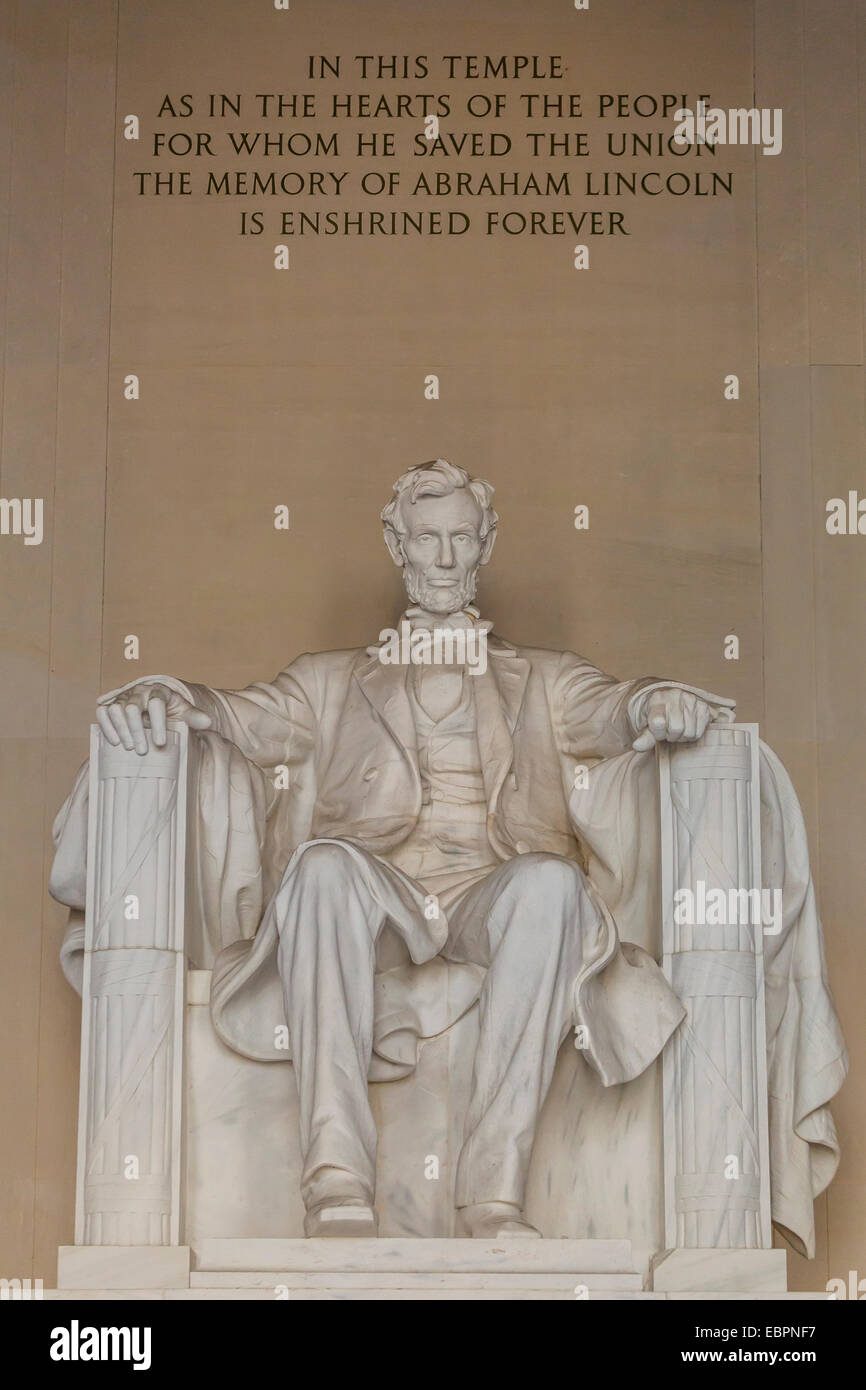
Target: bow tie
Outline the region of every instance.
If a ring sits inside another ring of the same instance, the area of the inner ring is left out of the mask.
[[[479,610],[472,605],[468,605],[465,609],[449,614],[434,614],[416,606],[408,608],[400,619],[409,623],[412,630],[442,628],[461,629],[474,628],[487,632],[493,627],[493,621],[481,620]]]

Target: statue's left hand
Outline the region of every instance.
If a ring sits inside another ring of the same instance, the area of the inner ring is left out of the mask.
[[[701,738],[708,725],[718,713],[718,708],[694,693],[673,686],[656,688],[647,698],[640,719],[640,731],[632,746],[635,751],[645,751],[652,748],[656,742],[670,742],[693,741]]]

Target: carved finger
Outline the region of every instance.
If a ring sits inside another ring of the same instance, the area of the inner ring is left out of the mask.
[[[670,742],[678,742],[683,738],[685,730],[685,715],[683,693],[678,691],[672,691],[666,698],[666,739]]]
[[[210,729],[212,725],[212,719],[206,712],[195,707],[190,706],[184,717],[189,727],[193,729],[203,730]]]
[[[142,707],[148,704],[150,700],[156,697],[160,698],[168,710],[170,700],[178,698],[170,688],[159,682],[155,682],[141,687],[136,687],[143,692],[145,698]]]
[[[683,740],[692,741],[698,737],[697,728],[698,701],[696,696],[686,693],[682,702],[684,722]]]
[[[638,752],[647,751],[654,747],[656,741],[652,733],[648,729],[639,735],[633,742],[632,746],[633,750]]]
[[[120,738],[109,715],[109,707],[101,706],[97,706],[96,713],[96,719],[103,734],[110,744],[114,746],[120,746]]]
[[[108,706],[108,713],[114,727],[119,735],[120,741],[128,751],[133,751],[133,743],[123,706],[115,702]]]
[[[697,710],[696,717],[696,738],[702,737],[713,717],[713,710],[705,703],[701,703]]]
[[[161,747],[165,746],[167,737],[166,724],[166,705],[162,694],[152,692],[147,703],[147,710],[150,722],[154,746]]]
[[[647,727],[656,739],[664,738],[668,727],[667,702],[663,696],[652,696],[648,702],[647,709]]]
[[[149,749],[144,729],[141,710],[134,704],[127,704],[126,709],[126,716],[131,733],[135,750],[140,755],[145,755]]]

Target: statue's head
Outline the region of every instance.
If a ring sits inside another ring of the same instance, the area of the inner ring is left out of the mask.
[[[498,516],[491,504],[494,488],[481,478],[472,479],[465,470],[441,458],[412,467],[394,483],[393,496],[381,513],[385,540],[394,563],[402,568],[407,593],[413,602],[433,614],[450,614],[465,608],[475,597],[478,567],[489,560],[495,539]]]

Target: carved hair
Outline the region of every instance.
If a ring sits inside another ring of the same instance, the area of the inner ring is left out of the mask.
[[[412,503],[423,496],[444,496],[464,487],[468,488],[482,509],[480,536],[482,540],[496,527],[499,519],[491,504],[494,487],[482,478],[473,478],[463,469],[439,457],[433,461],[414,465],[395,482],[392,497],[381,513],[382,526],[399,540],[405,535],[405,529],[401,528],[400,508],[404,499]]]

